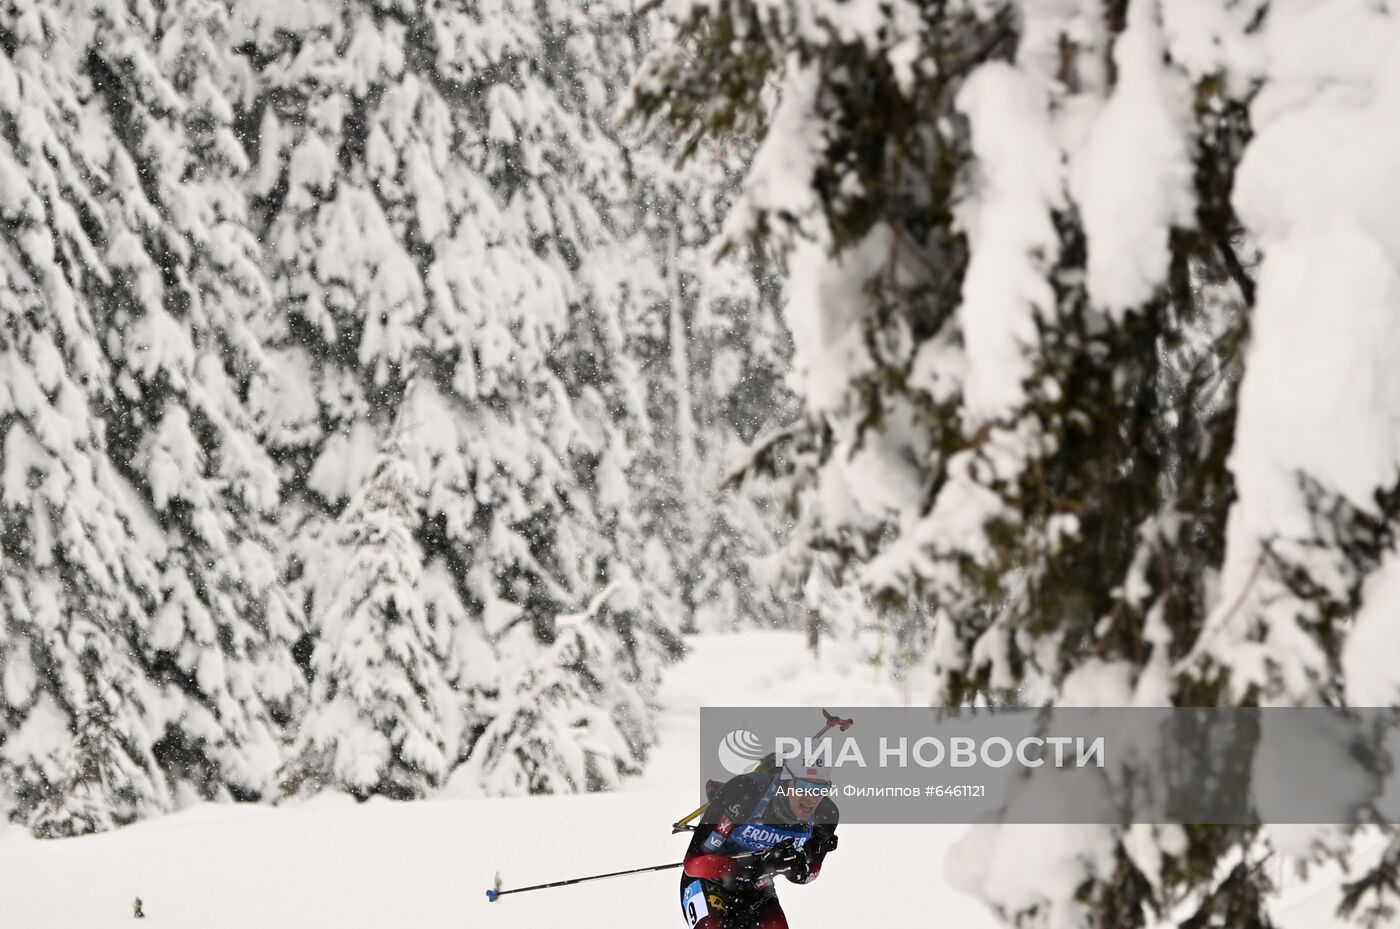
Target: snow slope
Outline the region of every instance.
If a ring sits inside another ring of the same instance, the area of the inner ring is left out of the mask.
[[[681,859],[686,838],[669,834],[668,824],[696,805],[698,705],[763,704],[855,706],[900,703],[904,695],[850,655],[810,659],[795,633],[750,633],[692,639],[691,654],[663,688],[662,741],[650,769],[625,791],[608,794],[507,799],[454,797],[404,804],[378,800],[362,804],[332,794],[286,808],[204,805],[105,835],[40,843],[14,828],[0,829],[0,927],[7,929],[100,929],[132,926],[132,899],[141,896],[147,917],[142,929],[367,929],[461,927],[468,929],[545,929],[554,925],[592,929],[681,929],[674,870],[485,901],[484,891],[498,869],[507,887]],[[794,929],[919,926],[990,929],[997,923],[980,905],[948,887],[943,879],[944,853],[965,827],[847,825],[821,879],[809,887],[780,889]],[[1332,896],[1325,878],[1284,893],[1279,914],[1286,929],[1326,927]]]

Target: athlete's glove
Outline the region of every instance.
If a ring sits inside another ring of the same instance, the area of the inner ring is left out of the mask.
[[[782,842],[758,856],[757,863],[762,874],[786,874],[790,880],[800,883],[806,880],[809,870],[808,861],[806,855],[794,847],[794,843],[789,839]]]
[[[810,875],[810,862],[805,852],[798,852],[795,862],[784,871],[788,880],[794,883],[805,883]]]
[[[838,842],[835,832],[820,832],[809,839],[804,848],[809,857],[817,857],[836,850]]]

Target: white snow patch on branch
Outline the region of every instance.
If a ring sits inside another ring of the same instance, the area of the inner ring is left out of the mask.
[[[1113,48],[1119,76],[1112,94],[1090,129],[1083,147],[1074,154],[1071,181],[1074,198],[1080,206],[1087,241],[1088,289],[1092,303],[1117,317],[1149,300],[1165,280],[1168,267],[1170,229],[1193,224],[1192,160],[1187,128],[1190,87],[1182,73],[1166,65],[1157,0],[1132,0],[1128,12],[1128,24]]]
[[[994,418],[1015,408],[1024,400],[1024,382],[1032,373],[1028,350],[1036,341],[1035,315],[1052,313],[1056,297],[1046,277],[1058,254],[1058,238],[1051,211],[1063,206],[1062,153],[1051,129],[1048,92],[1031,78],[1006,63],[994,62],[979,67],[959,92],[956,105],[969,118],[976,169],[971,198],[959,209],[958,222],[968,235],[970,254],[958,315],[964,338],[967,366],[964,401],[974,420]]]

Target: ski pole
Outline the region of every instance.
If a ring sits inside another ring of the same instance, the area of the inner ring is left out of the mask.
[[[632,874],[671,869],[681,867],[685,862],[672,863],[595,875],[505,890],[501,890],[498,875],[496,888],[485,890],[489,902],[495,902],[499,897],[510,894],[570,885],[591,881]]]
[[[832,728],[837,728],[843,732],[849,729],[853,722],[852,718],[842,719],[822,709],[825,724],[809,741],[814,741],[819,738]],[[672,834],[696,828],[687,824],[702,814],[709,805],[708,801],[683,818],[672,824]],[[753,770],[757,770],[762,764],[761,760]]]

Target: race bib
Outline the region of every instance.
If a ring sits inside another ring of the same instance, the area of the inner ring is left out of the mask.
[[[708,915],[709,911],[702,883],[700,880],[695,880],[688,885],[683,895],[682,904],[685,917],[689,926],[693,929],[700,920]]]

